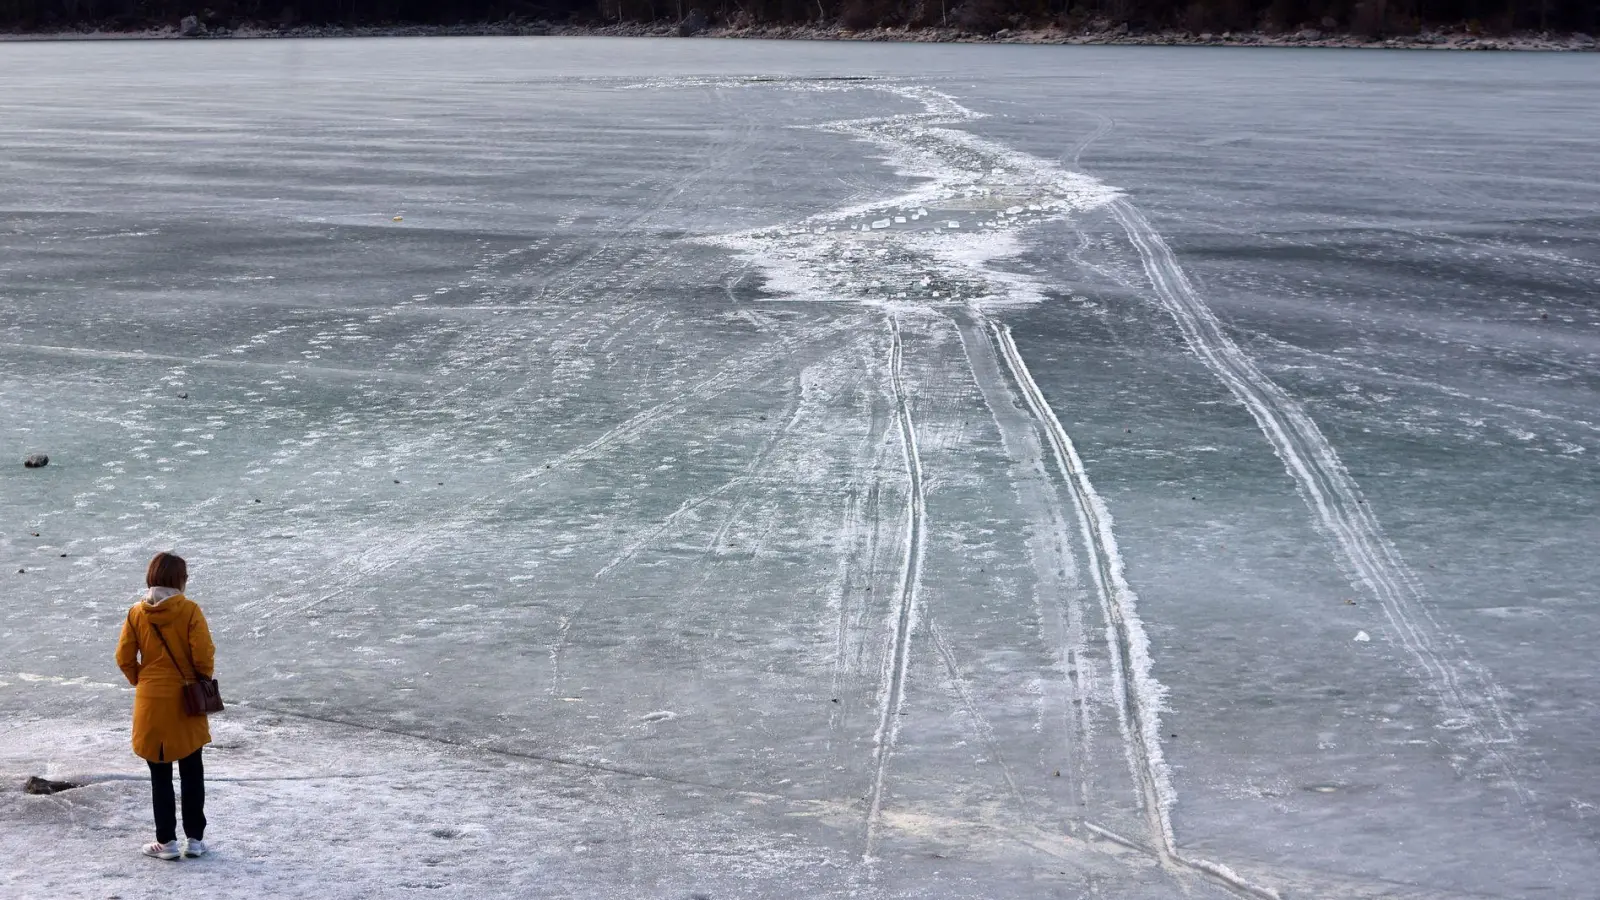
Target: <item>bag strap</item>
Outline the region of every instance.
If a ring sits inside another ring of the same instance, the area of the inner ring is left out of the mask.
[[[186,677],[186,684],[197,680],[193,677],[184,676],[182,667],[178,665],[177,661],[158,626],[147,618],[147,622],[154,631],[161,642],[169,658],[173,661],[175,668],[177,668],[181,677]]]

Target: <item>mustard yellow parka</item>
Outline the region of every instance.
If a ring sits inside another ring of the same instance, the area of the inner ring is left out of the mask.
[[[132,748],[137,755],[150,762],[172,762],[186,757],[211,741],[207,717],[187,715],[180,695],[183,684],[195,676],[212,677],[215,650],[206,620],[198,605],[179,593],[154,604],[145,599],[135,603],[126,616],[116,652],[116,662],[130,683],[136,687],[132,732]],[[157,626],[177,660],[171,659],[152,625]]]

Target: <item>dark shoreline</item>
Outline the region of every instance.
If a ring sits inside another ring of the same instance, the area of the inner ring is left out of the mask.
[[[1600,42],[1584,34],[1524,33],[1490,36],[1452,29],[1424,30],[1416,34],[1377,39],[1346,33],[1327,33],[1311,30],[1273,34],[1259,31],[1215,34],[1178,31],[1132,32],[1125,27],[1071,31],[1058,28],[1006,30],[988,35],[948,28],[881,28],[852,31],[836,25],[710,26],[691,37],[708,38],[925,43],[1164,46],[1297,47],[1478,51],[1600,52]],[[679,37],[677,26],[664,23],[627,23],[593,26],[540,22],[509,22],[460,25],[311,26],[248,26],[186,36],[176,27],[128,31],[92,30],[0,33],[0,42],[127,40],[198,40],[478,36],[558,36]]]

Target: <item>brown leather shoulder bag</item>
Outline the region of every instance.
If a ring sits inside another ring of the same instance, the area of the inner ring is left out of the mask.
[[[185,679],[182,689],[183,705],[187,714],[193,716],[202,716],[223,711],[224,707],[217,680],[213,678],[201,678],[197,671],[186,677],[183,672],[158,626],[153,622],[149,622],[181,677]]]

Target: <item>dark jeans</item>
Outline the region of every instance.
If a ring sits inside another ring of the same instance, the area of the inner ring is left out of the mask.
[[[197,751],[178,761],[181,786],[183,826],[186,836],[195,840],[202,840],[205,829],[203,767],[201,751]],[[152,792],[157,841],[165,844],[176,839],[176,804],[173,785],[172,762],[149,762],[152,779]]]

